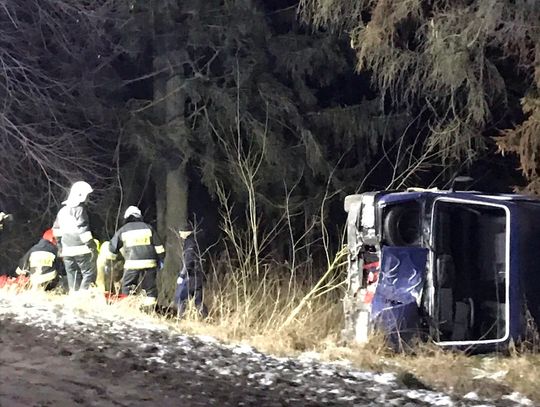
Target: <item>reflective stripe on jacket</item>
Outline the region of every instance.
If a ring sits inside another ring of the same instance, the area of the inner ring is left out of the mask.
[[[28,260],[29,266],[31,268],[36,268],[53,267],[55,259],[56,259],[56,255],[52,253],[47,251],[38,250],[31,253]]]
[[[132,260],[126,260],[124,264],[124,268],[130,270],[138,270],[157,267],[157,260],[155,259],[150,259],[136,260],[130,259]]]
[[[112,254],[117,254],[123,248],[123,256],[125,260],[124,269],[129,270],[136,270],[157,267],[157,261],[162,258],[165,251],[157,234],[151,226],[140,220],[135,220],[127,223],[118,230],[110,241],[109,249]]]
[[[59,263],[60,261],[57,256],[58,250],[56,246],[47,240],[42,239],[29,249],[19,262],[19,269],[30,271],[30,273],[34,273],[38,271],[41,273],[46,273],[58,270],[60,266]]]
[[[69,246],[62,244],[62,253],[61,255],[65,257],[72,257],[91,253],[91,252],[90,248],[86,245],[73,246]]]
[[[62,252],[62,256],[76,256],[91,253],[90,249],[87,245],[93,238],[90,228],[87,212],[85,206],[80,205],[72,207],[68,206],[63,206],[58,213],[53,228],[53,232],[56,238],[61,238]]]

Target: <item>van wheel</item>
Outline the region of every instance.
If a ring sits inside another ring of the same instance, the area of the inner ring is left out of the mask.
[[[394,207],[390,208],[384,219],[383,230],[385,241],[392,246],[415,246],[420,244],[421,239],[420,216],[420,211],[418,205],[411,206],[409,205],[397,205]]]

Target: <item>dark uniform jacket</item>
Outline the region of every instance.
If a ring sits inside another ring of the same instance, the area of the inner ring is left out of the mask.
[[[199,247],[194,234],[190,234],[185,240],[183,248],[183,265],[181,270],[179,276],[187,280],[188,286],[190,290],[201,288],[203,284],[205,276],[202,266],[202,261]]]
[[[58,252],[57,247],[46,239],[42,239],[29,250],[22,258],[19,263],[19,268],[22,270],[26,270],[33,274],[37,272],[44,274],[55,271],[59,272],[61,269],[61,265],[59,257],[57,256]]]
[[[53,232],[55,236],[61,243],[63,257],[77,256],[92,253],[91,246],[93,243],[93,237],[90,228],[88,215],[85,207],[81,204],[73,207],[69,206],[63,206],[58,213],[56,220],[53,227]]]
[[[116,254],[123,248],[124,266],[124,270],[135,270],[153,268],[158,266],[158,260],[162,260],[165,252],[164,248],[157,234],[151,226],[140,220],[135,220],[127,223],[118,230],[110,241],[109,249],[111,253]]]

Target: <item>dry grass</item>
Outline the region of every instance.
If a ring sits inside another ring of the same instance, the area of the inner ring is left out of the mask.
[[[337,339],[342,323],[342,309],[338,292],[310,299],[298,312],[291,323],[287,323],[289,318],[302,302],[312,285],[306,282],[291,283],[290,277],[277,278],[264,274],[258,278],[240,273],[231,272],[213,281],[205,290],[205,300],[210,310],[209,318],[202,323],[193,311],[183,320],[178,322],[180,329],[195,333],[204,332],[228,341],[248,342],[264,350],[277,354],[288,354],[313,350],[321,343],[329,338]]]
[[[211,310],[209,319],[201,320],[192,308],[182,320],[166,317],[142,309],[142,298],[137,296],[108,305],[99,292],[91,292],[86,295],[66,296],[40,292],[24,292],[16,295],[12,290],[2,289],[2,296],[11,296],[12,301],[45,301],[82,311],[90,309],[94,312],[126,318],[144,319],[150,322],[165,324],[183,333],[198,335],[210,335],[228,343],[247,343],[265,352],[281,356],[294,356],[306,352],[316,353],[323,361],[347,361],[357,367],[379,372],[398,372],[397,378],[407,387],[425,387],[437,390],[453,391],[457,396],[473,392],[480,396],[494,398],[517,391],[528,397],[535,402],[540,402],[540,390],[537,385],[540,375],[540,355],[533,353],[515,353],[509,356],[499,355],[469,356],[464,353],[445,351],[428,344],[418,345],[410,354],[393,354],[385,347],[382,338],[374,337],[364,346],[340,344],[340,333],[343,321],[339,290],[314,298],[301,310],[289,325],[283,324],[309,291],[313,285],[299,282],[292,284],[289,279],[264,276],[238,281],[239,275],[230,274],[206,287],[206,300]]]
[[[211,335],[227,342],[247,343],[263,351],[278,355],[297,355],[304,352],[313,352],[325,361],[348,361],[354,366],[378,372],[398,372],[398,378],[406,387],[424,387],[436,390],[452,391],[455,395],[464,395],[472,391],[483,397],[495,398],[517,391],[536,402],[540,402],[540,389],[536,384],[540,378],[540,356],[530,352],[516,353],[509,355],[496,354],[471,356],[463,352],[445,351],[431,344],[419,344],[407,354],[393,354],[384,344],[383,338],[374,336],[367,345],[341,345],[340,334],[343,324],[342,305],[340,299],[341,292],[336,290],[310,300],[290,325],[283,325],[291,313],[311,289],[314,283],[296,283],[291,285],[288,279],[267,278],[240,280],[229,274],[225,279],[208,287],[206,298],[212,311],[208,320],[201,322],[193,311],[186,319],[172,323],[178,330],[192,334]]]
[[[540,376],[540,355],[536,354],[523,354],[504,359],[500,359],[496,361],[497,366],[507,372],[505,379],[506,382],[515,390],[526,395],[533,400],[538,403],[540,402],[540,388],[538,384]]]

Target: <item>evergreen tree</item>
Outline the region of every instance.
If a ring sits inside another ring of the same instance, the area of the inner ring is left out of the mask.
[[[209,190],[213,191],[217,181],[223,182],[242,201],[242,190],[235,176],[237,163],[231,160],[232,151],[261,153],[263,158],[257,181],[266,210],[271,211],[278,195],[283,193],[283,183],[292,186],[300,181],[298,199],[305,203],[320,195],[332,170],[340,163],[332,181],[335,188],[355,189],[350,183],[359,183],[384,138],[390,139],[401,133],[408,121],[405,114],[394,115],[384,114],[379,100],[370,95],[369,89],[352,94],[345,89],[351,83],[350,52],[335,36],[323,33],[311,34],[296,23],[293,10],[284,16],[260,1],[213,1],[188,0],[163,2],[151,9],[138,9],[142,13],[152,13],[155,22],[154,53],[154,98],[151,104],[142,104],[129,133],[130,140],[150,162],[158,157],[170,165],[189,162],[200,168],[202,180]]]
[[[166,273],[175,273],[179,266],[179,243],[176,231],[193,211],[200,217],[201,201],[189,200],[190,181],[188,174],[197,174],[211,195],[219,185],[230,193],[239,214],[250,199],[257,200],[256,216],[265,215],[261,228],[272,228],[281,217],[286,194],[293,189],[288,201],[292,213],[300,214],[293,219],[300,235],[304,233],[305,224],[317,215],[330,178],[329,192],[342,215],[340,198],[358,188],[383,140],[391,140],[402,133],[409,121],[406,114],[383,114],[381,104],[364,84],[365,91],[360,93],[349,84],[366,82],[355,75],[350,67],[352,54],[347,44],[329,33],[309,33],[298,23],[294,8],[279,9],[274,1],[169,0],[152,3],[138,2],[134,8],[134,31],[147,32],[147,44],[139,43],[140,49],[151,49],[152,67],[146,84],[153,89],[151,99],[140,98],[131,102],[133,114],[125,133],[126,149],[134,148],[142,158],[141,167],[152,165],[153,181],[155,186],[158,230],[167,240]],[[245,171],[250,162],[257,168],[256,173],[246,175]],[[246,189],[245,176],[252,178],[254,191]]]
[[[525,120],[515,131],[510,131],[500,142],[502,148],[519,154],[525,172],[532,177],[536,175],[538,148],[538,84],[540,29],[540,2],[525,0],[508,1],[502,0],[447,1],[406,0],[397,2],[385,0],[301,0],[302,16],[317,27],[328,27],[335,31],[346,33],[357,56],[357,70],[371,72],[373,83],[384,98],[389,100],[393,106],[412,110],[426,107],[429,114],[426,118],[431,129],[428,146],[443,152],[446,158],[472,157],[486,142],[484,135],[496,134],[498,129],[514,125],[514,121]],[[520,98],[525,97],[525,116],[516,113]]]

